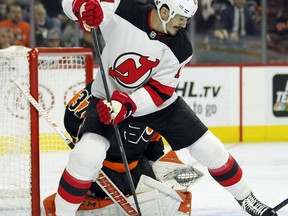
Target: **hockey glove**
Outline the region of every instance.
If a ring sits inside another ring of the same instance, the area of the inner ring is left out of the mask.
[[[104,16],[103,17],[103,12],[99,2],[96,0],[74,0],[72,4],[73,12],[78,19],[78,21],[80,24],[80,26],[84,31],[89,32],[91,31],[91,27],[98,27],[102,21]]]
[[[104,123],[105,124],[109,124],[116,125],[121,122],[132,114],[136,111],[136,105],[126,92],[120,92],[116,90],[115,90],[112,95],[110,104],[107,100],[101,100],[97,103],[96,107],[98,111],[100,119],[100,121]]]

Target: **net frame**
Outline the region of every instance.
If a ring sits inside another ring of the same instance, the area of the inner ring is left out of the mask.
[[[30,93],[37,102],[38,100],[39,91],[38,86],[38,61],[39,57],[44,55],[55,56],[67,55],[74,56],[82,55],[86,57],[86,63],[85,67],[86,75],[86,84],[93,80],[93,54],[90,48],[33,48],[29,53],[30,88]],[[40,215],[41,211],[40,196],[40,167],[39,154],[40,150],[39,148],[40,144],[39,139],[39,114],[37,110],[30,104],[31,126],[31,188],[31,193],[32,201],[31,205],[32,212],[32,216]]]
[[[93,70],[94,66],[93,59],[93,54],[90,48],[85,48],[37,48],[31,49],[24,47],[16,47],[16,49],[12,51],[15,52],[15,57],[17,57],[17,50],[22,51],[27,51],[27,58],[29,70],[29,82],[27,86],[32,97],[37,101],[39,100],[39,69],[40,59],[46,56],[57,59],[57,56],[84,56],[85,60],[85,64],[83,70],[85,70],[85,81],[87,85],[93,78]],[[25,190],[19,192],[16,196],[21,196],[21,194],[29,193],[31,198],[30,202],[31,206],[31,216],[37,216],[41,215],[40,182],[40,140],[39,115],[37,110],[31,105],[29,105],[30,109],[30,150],[29,155],[30,153],[30,186],[29,191]],[[59,69],[75,69],[75,67],[82,67],[84,66],[66,64],[64,65],[58,65]],[[20,207],[15,206],[15,210]],[[9,188],[6,193],[9,194]],[[17,68],[17,61],[15,64]],[[9,198],[14,198],[12,197],[6,197]]]

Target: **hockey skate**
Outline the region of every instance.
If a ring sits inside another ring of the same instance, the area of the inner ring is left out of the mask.
[[[239,201],[238,199],[237,201],[246,212],[253,216],[277,216],[277,213],[270,207],[262,203],[256,198],[252,192],[245,198],[246,199]]]

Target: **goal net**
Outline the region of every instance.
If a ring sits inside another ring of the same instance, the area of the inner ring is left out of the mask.
[[[56,191],[59,180],[68,158],[69,148],[51,126],[36,110],[29,102],[20,90],[10,80],[11,76],[16,76],[18,80],[26,89],[39,103],[58,126],[64,130],[63,119],[66,104],[72,96],[92,80],[93,74],[93,56],[90,49],[80,48],[45,48],[31,49],[19,46],[13,46],[6,49],[0,50],[0,110],[1,114],[0,135],[0,215],[19,216],[34,216],[45,215],[41,209],[43,199]]]

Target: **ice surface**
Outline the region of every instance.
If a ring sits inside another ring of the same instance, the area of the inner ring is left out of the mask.
[[[254,143],[226,144],[225,146],[238,162],[241,166],[257,198],[268,205],[275,206],[288,197],[288,142],[282,143]],[[186,150],[182,150],[177,153],[182,161],[191,164],[205,174],[203,178],[192,187],[192,216],[244,216],[248,214],[244,213],[238,204],[230,194],[213,180],[208,173],[206,169],[195,161],[190,159]],[[55,154],[47,153],[41,155],[41,166],[50,167],[50,170],[45,170],[46,173],[49,173],[49,179],[41,179],[42,183],[41,190],[41,200],[56,191],[59,179],[68,159],[68,153],[59,153]],[[0,211],[0,216],[14,216],[22,215],[19,209],[9,213]],[[278,216],[288,216],[288,204],[278,212]],[[4,202],[0,198],[0,205]],[[48,162],[51,166],[46,166]]]

